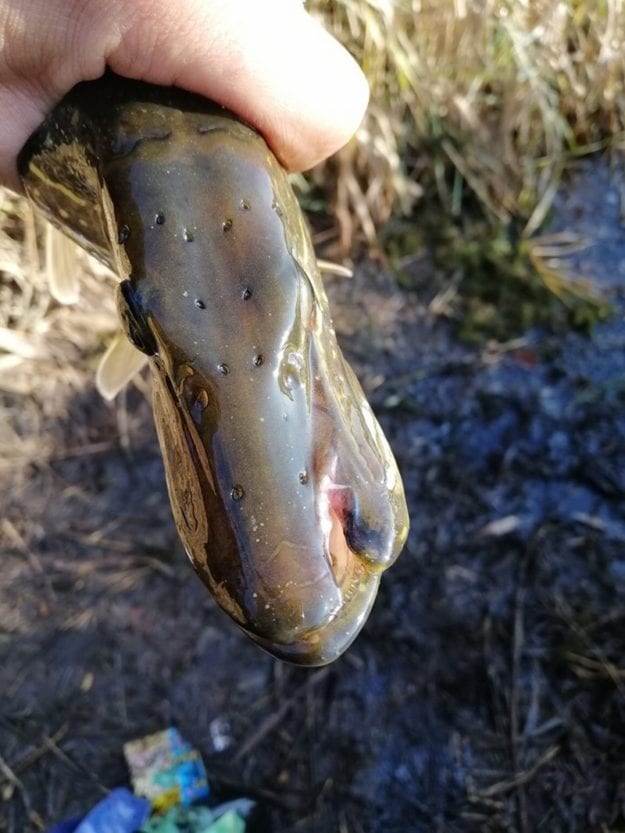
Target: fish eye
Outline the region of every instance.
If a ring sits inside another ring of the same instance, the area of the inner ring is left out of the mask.
[[[157,351],[156,344],[145,317],[138,294],[129,280],[123,280],[117,289],[117,306],[124,330],[132,344],[139,350],[149,356],[154,355]]]

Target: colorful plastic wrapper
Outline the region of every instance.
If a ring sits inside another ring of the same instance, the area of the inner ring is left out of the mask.
[[[160,812],[178,804],[189,806],[192,802],[208,797],[209,791],[205,769],[199,753],[183,739],[177,729],[169,728],[164,731],[124,744],[124,753],[130,770],[132,782],[135,793],[149,799],[154,810]]]
[[[138,798],[125,788],[119,788],[114,790],[87,813],[85,817],[66,820],[52,828],[48,833],[134,833],[148,818],[150,811],[150,803],[142,798]]]
[[[178,806],[169,810],[163,815],[155,816],[141,828],[140,833],[245,833],[246,822],[236,809],[228,810],[220,815],[215,815],[220,809],[213,810],[203,806],[189,808]]]

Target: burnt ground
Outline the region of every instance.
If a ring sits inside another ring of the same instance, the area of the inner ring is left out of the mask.
[[[51,335],[47,355],[30,362],[38,370],[29,385],[4,370],[0,511],[0,832],[35,831],[87,808],[128,777],[122,754],[123,742],[175,723],[204,756],[215,799],[243,794],[258,799],[263,811],[254,829],[298,833],[413,833],[489,831],[605,832],[625,829],[625,332],[620,313],[588,337],[572,333],[556,336],[538,332],[477,349],[459,345],[440,307],[444,282],[425,258],[409,263],[417,288],[408,292],[370,265],[359,269],[354,280],[331,279],[329,289],[341,340],[392,442],[405,480],[412,521],[408,547],[386,577],[370,620],[349,653],[327,669],[301,670],[273,660],[244,639],[209,597],[187,564],[170,516],[145,380],[109,405],[92,388],[95,347],[84,308]],[[556,209],[559,224],[593,240],[572,265],[597,281],[621,311],[625,281],[625,244],[619,218],[621,179],[600,165],[586,166]],[[85,347],[67,347],[68,333],[81,331]]]

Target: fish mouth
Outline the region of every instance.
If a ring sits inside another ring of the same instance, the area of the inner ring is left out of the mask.
[[[276,658],[301,666],[316,667],[327,665],[337,659],[354,641],[367,619],[376,597],[381,575],[364,570],[351,595],[326,622],[300,633],[295,633],[285,642],[256,633],[243,627],[244,632],[259,646]]]
[[[337,598],[336,603],[324,610],[322,606],[318,608],[319,616],[316,622],[310,622],[307,627],[285,627],[281,634],[279,627],[272,633],[243,629],[259,645],[277,658],[303,666],[322,666],[333,662],[351,645],[366,621],[376,597],[382,570],[366,552],[357,552],[351,545],[351,534],[353,524],[349,523],[343,499],[337,501],[331,493],[335,490],[331,488],[322,488],[321,493],[331,496],[324,502],[321,522],[324,558]],[[312,608],[316,607],[322,594],[322,588],[317,585],[317,593],[310,587],[308,600]]]

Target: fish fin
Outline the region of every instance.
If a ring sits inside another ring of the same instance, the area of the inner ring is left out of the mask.
[[[340,264],[322,259],[317,259],[318,266],[321,272],[349,278],[353,277],[353,270]]]
[[[80,289],[78,253],[77,245],[51,224],[47,222],[45,237],[45,270],[48,280],[49,289],[53,298],[63,305],[75,304],[79,300]]]
[[[97,389],[104,399],[111,401],[144,366],[147,362],[147,357],[131,344],[124,333],[118,332],[102,357],[96,372],[95,384]]]

